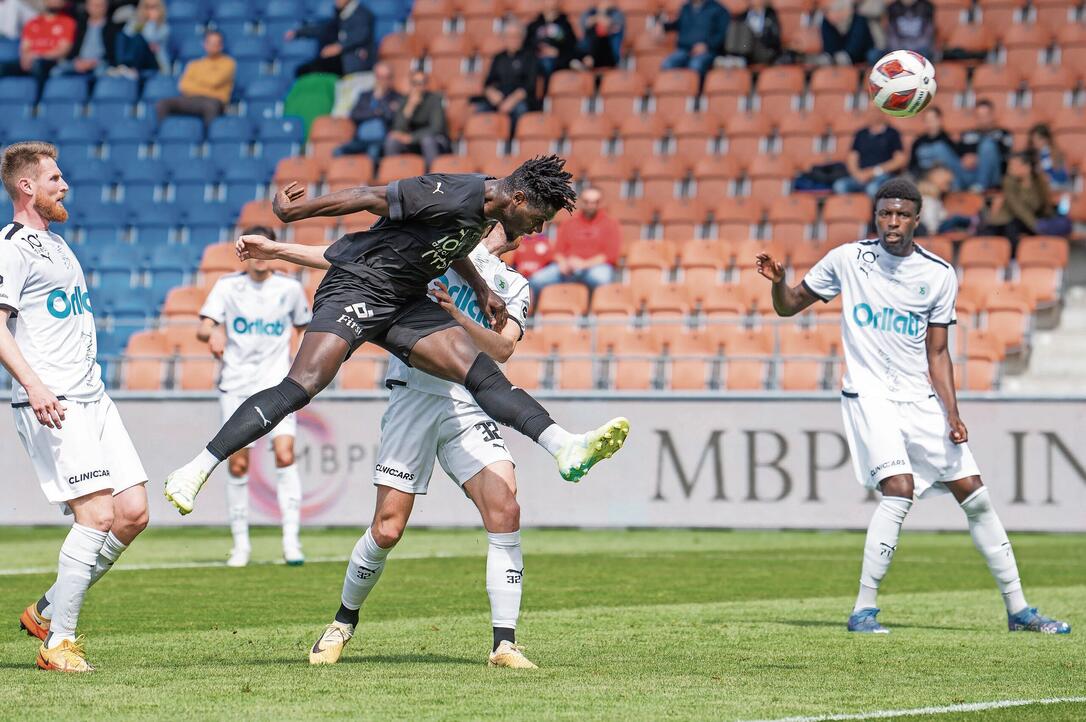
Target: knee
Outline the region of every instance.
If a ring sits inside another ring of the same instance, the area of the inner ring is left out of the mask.
[[[315,368],[309,368],[298,370],[292,368],[287,378],[294,382],[304,391],[307,398],[300,406],[296,402],[291,404],[292,411],[296,411],[308,404],[310,400],[326,387],[334,377],[334,373],[329,376],[319,369]]]
[[[275,448],[275,463],[278,468],[284,468],[293,465],[295,462],[294,450],[292,446],[288,446],[284,448]]]
[[[881,491],[884,496],[900,497],[911,500],[914,495],[914,483],[911,475],[896,475],[884,479],[879,485]]]
[[[111,497],[107,503],[97,504],[93,507],[86,510],[86,513],[82,514],[78,522],[84,526],[89,527],[102,532],[108,532],[113,528],[115,520],[115,512]]]
[[[389,549],[396,545],[402,536],[404,531],[405,525],[404,521],[398,518],[391,516],[379,516],[372,524],[370,530],[371,535],[377,545],[384,549]]]
[[[115,535],[124,540],[130,540],[145,530],[149,522],[148,509],[144,506],[135,508],[122,510],[120,514],[115,514],[113,528]]]
[[[244,476],[248,470],[248,459],[246,455],[237,454],[230,457],[228,463],[228,469],[229,475],[236,478]]]
[[[508,497],[487,510],[487,515],[484,521],[487,531],[494,533],[506,533],[520,530],[520,508],[519,503],[511,492]]]

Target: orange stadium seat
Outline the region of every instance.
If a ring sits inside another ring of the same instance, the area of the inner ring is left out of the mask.
[[[541,292],[536,304],[536,312],[540,317],[549,321],[555,319],[566,319],[575,321],[586,315],[588,311],[589,294],[587,286],[579,283],[557,283],[545,287]]]
[[[688,288],[688,296],[696,299],[700,307],[701,314],[709,322],[738,321],[748,312],[749,307],[740,295],[736,286],[718,284],[710,287],[696,287]]]
[[[181,358],[175,366],[177,388],[184,391],[205,391],[214,389],[216,384],[219,372],[219,361],[213,358]]]
[[[713,68],[706,75],[704,81],[703,94],[709,98],[728,96],[734,98],[748,96],[751,92],[753,86],[751,70],[744,68]],[[729,109],[734,110],[734,102]]]
[[[958,390],[981,391],[990,391],[995,388],[998,375],[998,365],[986,359],[967,359],[965,364],[959,367],[955,376],[955,385]]]
[[[831,91],[850,93],[855,93],[859,86],[859,77],[855,68],[851,66],[846,67],[840,66],[826,66],[817,68],[811,73],[810,89],[812,93]]]
[[[632,243],[629,248],[626,255],[626,266],[629,284],[635,288],[649,286],[658,286],[664,282],[665,276],[674,265],[676,256],[675,245],[668,241],[639,240]]]
[[[510,134],[510,120],[508,114],[493,112],[491,113],[476,113],[468,119],[463,132],[463,138],[470,140],[479,139],[483,140],[504,141]]]
[[[621,119],[619,126],[618,134],[621,141],[621,153],[636,158],[641,158],[654,155],[661,151],[662,139],[666,132],[666,122],[664,116],[657,114],[638,114],[628,115]]]
[[[307,184],[311,186],[320,183],[323,176],[323,170],[317,159],[302,156],[286,157],[278,162],[273,180],[275,186],[282,186],[295,181],[300,184]]]
[[[791,158],[781,155],[758,155],[752,161],[747,171],[747,175],[750,182],[749,195],[755,198],[760,198],[767,204],[785,194],[795,173],[795,165]]]
[[[351,140],[355,132],[355,124],[348,118],[337,118],[330,116],[321,116],[315,118],[311,126],[308,139],[309,143],[309,155],[316,159],[322,166],[326,166],[333,157],[332,153],[338,147]]]
[[[698,94],[699,77],[696,71],[688,69],[677,69],[662,71],[654,80],[651,87],[653,99],[652,104],[656,113],[671,118],[676,118],[692,110],[695,98]]]
[[[958,24],[949,34],[946,39],[945,46],[977,53],[991,51],[994,46],[994,42],[988,29],[980,25],[968,24]]]
[[[679,320],[683,318],[691,312],[691,306],[685,284],[679,283],[669,283],[657,287],[647,298],[645,306],[647,314],[654,322],[663,319]]]
[[[791,324],[781,324],[775,326],[781,357],[779,383],[781,390],[816,390],[822,388],[826,373],[826,358],[830,354],[831,348],[826,335],[810,328],[801,328]],[[795,357],[824,357],[822,358],[797,358]]]
[[[962,244],[959,251],[958,265],[966,275],[970,269],[991,269],[1001,275],[1001,271],[1009,264],[1011,256],[1011,246],[1008,239],[998,236],[979,236],[966,239]]]
[[[720,283],[720,274],[727,264],[722,244],[716,240],[692,240],[683,244],[680,249],[679,267],[682,271],[682,280],[690,287],[706,287]]]
[[[374,181],[378,185],[386,185],[393,180],[418,176],[424,174],[424,164],[421,156],[409,154],[384,157]]]
[[[654,387],[654,380],[658,357],[661,351],[658,342],[651,332],[641,329],[630,329],[620,338],[612,349],[615,359],[612,368],[612,386],[617,390],[646,390]]]
[[[242,265],[236,254],[234,242],[222,242],[205,247],[201,260],[199,268],[201,272],[232,272],[241,271]]]
[[[635,158],[641,196],[658,206],[681,196],[682,183],[689,170],[684,159],[674,156],[649,155]]]
[[[669,335],[666,343],[668,352],[669,380],[668,386],[674,390],[701,390],[713,386],[712,371],[713,361],[717,354],[718,343],[708,335],[700,331],[689,331],[670,326],[676,331]]]
[[[403,59],[411,59],[419,56],[418,36],[412,34],[392,32],[388,34],[381,40],[378,55],[382,60]]]
[[[1056,109],[1068,105],[1067,101],[1073,93],[1078,84],[1079,72],[1066,65],[1044,65],[1038,64],[1030,70],[1026,84],[1030,94],[1030,102],[1032,107],[1039,108],[1052,108]]]
[[[704,202],[712,204],[717,202],[726,197],[735,196],[738,190],[738,180],[744,172],[745,165],[735,155],[727,154],[720,155],[704,155],[696,160],[693,169],[695,184],[694,188],[696,197]]]
[[[466,156],[452,155],[439,155],[435,160],[431,170],[435,173],[473,173],[478,171],[478,167],[473,159]]]
[[[1058,301],[1063,282],[1063,269],[1067,266],[1069,255],[1069,245],[1066,239],[1057,237],[1037,236],[1020,239],[1016,256],[1020,282],[1029,289],[1038,302],[1045,305],[1052,305]]]
[[[724,372],[724,387],[730,390],[760,390],[765,388],[768,369],[769,358],[772,353],[773,339],[772,334],[763,329],[746,329],[724,327],[728,329],[723,336],[725,361]]]
[[[519,348],[517,353],[504,364],[503,369],[506,376],[515,386],[530,390],[541,389],[545,368],[545,359],[537,355],[523,353]]]
[[[194,322],[199,320],[199,312],[207,296],[207,289],[194,286],[184,286],[171,289],[167,295],[161,313],[165,320],[169,323],[175,323]]]
[[[959,349],[959,355],[963,358],[981,358],[993,361],[1001,361],[1005,358],[1002,340],[988,331],[977,329],[966,329],[962,337],[963,347]]]
[[[953,241],[949,238],[942,236],[933,236],[931,237],[920,238],[917,242],[920,247],[939,258],[951,264],[953,263],[954,251]]]
[[[793,194],[775,199],[770,204],[766,218],[773,228],[773,237],[778,241],[783,240],[798,241],[811,236],[807,228],[817,220],[818,210],[817,201],[813,196],[802,194]]]
[[[1003,48],[1002,57],[1004,62],[1009,65],[1018,66],[1028,69],[1044,61],[1046,48],[1051,44],[1053,37],[1051,32],[1045,27],[1039,25],[1018,23],[1002,26],[1001,32],[996,32],[1002,36],[1001,43]]]
[[[694,238],[702,236],[707,214],[704,203],[697,199],[688,199],[680,201],[672,201],[661,196],[656,199],[647,199],[656,201],[658,220],[664,237],[675,242],[686,242]]]
[[[1003,289],[997,288],[990,292],[985,302],[985,322],[987,330],[1000,339],[1007,351],[1014,351],[1022,348],[1031,324],[1031,312],[1029,304],[1020,294],[1008,293]]]
[[[869,223],[873,216],[873,207],[871,201],[864,193],[832,195],[826,199],[822,212],[822,218],[826,223],[847,221]]]
[[[529,112],[521,116],[518,121],[514,137],[519,141],[531,139],[544,139],[550,141],[555,141],[561,138],[563,131],[563,119],[553,113]]]
[[[373,170],[373,161],[368,155],[362,154],[334,157],[327,166],[326,175],[329,185],[342,184],[350,186],[359,186],[368,184],[372,180]]]
[[[721,136],[724,120],[715,114],[707,112],[684,114],[672,122],[671,133],[674,139],[674,153],[692,165],[696,165],[700,160],[713,151],[716,141]]]
[[[272,206],[271,201],[265,200],[255,200],[248,202],[243,206],[237,222],[239,228],[254,225],[260,225],[270,227],[276,229],[282,225],[272,210]]]
[[[606,318],[610,319],[619,318],[624,319],[635,314],[638,310],[633,300],[630,287],[620,282],[598,286],[592,295],[591,304],[591,312],[599,318]]]
[[[609,113],[616,112],[634,112],[634,102],[639,100],[646,94],[647,84],[643,75],[636,71],[622,70],[613,70],[603,74],[598,93],[604,102],[603,112]]]
[[[724,197],[719,199],[713,207],[714,224],[717,230],[717,238],[746,238],[751,236],[762,219],[765,206],[760,199],[753,197]]]
[[[130,337],[126,349],[122,377],[122,387],[128,390],[157,390],[163,387],[165,368],[164,358],[170,353],[165,333],[154,330],[137,332]]]
[[[551,76],[545,101],[545,107],[549,114],[562,119],[574,118],[584,113],[588,102],[594,91],[593,76],[588,73],[571,70],[558,70]]]
[[[972,81],[972,87],[975,94],[988,96],[997,95],[1004,98],[1006,94],[1018,89],[1022,81],[1025,70],[1024,68],[1004,65],[984,64],[975,69]]]

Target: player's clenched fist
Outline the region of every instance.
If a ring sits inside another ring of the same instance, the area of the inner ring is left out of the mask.
[[[62,428],[66,408],[50,390],[44,387],[27,387],[27,393],[29,406],[33,411],[39,423],[50,428]]]
[[[774,283],[780,282],[784,280],[785,272],[783,265],[775,260],[767,253],[758,253],[756,260],[756,268],[759,273]]]
[[[305,195],[305,185],[300,185],[296,182],[292,182],[277,192],[273,200],[272,207],[273,211],[278,218],[283,221],[288,221],[288,212],[293,204]]]
[[[275,260],[279,243],[261,235],[241,235],[236,242],[236,252],[240,260]]]

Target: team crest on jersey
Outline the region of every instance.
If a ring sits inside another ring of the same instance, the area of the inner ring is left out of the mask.
[[[921,283],[918,288],[918,292],[920,296],[924,297],[928,296],[929,288],[927,284]]]
[[[508,290],[508,282],[499,274],[495,274],[494,281],[495,285],[498,290],[504,292]]]

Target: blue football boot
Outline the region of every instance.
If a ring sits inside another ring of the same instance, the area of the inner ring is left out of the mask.
[[[847,627],[850,632],[868,633],[877,634],[888,634],[890,630],[881,625],[877,620],[876,617],[880,610],[879,608],[865,608],[854,612],[849,616]]]
[[[1046,617],[1038,613],[1037,608],[1026,608],[1014,614],[1008,614],[1008,627],[1010,632],[1021,631],[1029,631],[1050,634],[1069,634],[1071,630],[1070,623]]]

